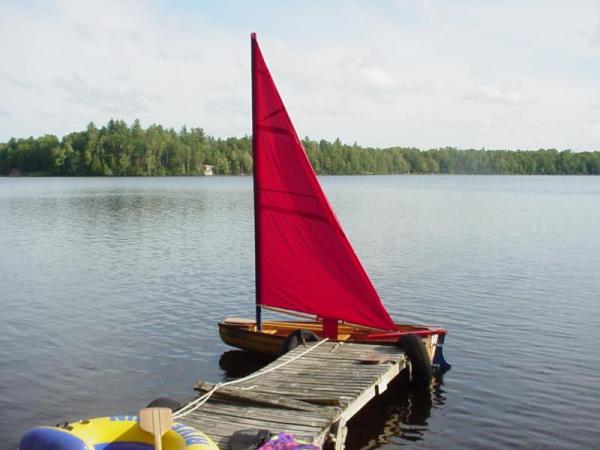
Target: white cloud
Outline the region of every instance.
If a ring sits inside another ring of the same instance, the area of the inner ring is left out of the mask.
[[[501,104],[519,104],[524,102],[525,98],[523,94],[513,89],[503,88],[493,85],[479,85],[465,95],[466,99],[484,103]]]
[[[592,133],[582,133],[582,123],[598,123],[597,110],[588,106],[599,102],[600,48],[588,44],[594,40],[590,30],[598,30],[599,4],[583,0],[575,9],[560,2],[502,3],[489,4],[402,0],[388,3],[347,2],[339,4],[317,2],[237,4],[172,4],[163,0],[144,2],[137,0],[52,0],[32,3],[11,1],[0,3],[0,62],[0,99],[1,103],[0,142],[10,137],[54,133],[60,135],[85,126],[90,120],[103,125],[109,118],[140,119],[145,126],[154,122],[169,126],[201,126],[210,134],[221,136],[250,134],[249,31],[257,31],[266,58],[300,136],[341,140],[375,146],[435,146],[533,148],[543,146],[591,149],[600,147]]]
[[[144,113],[148,108],[146,102],[146,94],[140,91],[133,86],[123,84],[128,77],[119,76],[115,77],[115,82],[109,86],[96,86],[85,80],[82,76],[76,74],[72,74],[68,77],[56,77],[54,81],[54,86],[64,91],[66,95],[65,99],[69,102],[87,107],[101,110],[114,114],[128,114]]]
[[[584,127],[584,132],[585,132],[593,136],[593,137],[600,138],[600,123],[591,123],[593,124],[589,124]]]
[[[597,25],[589,34],[589,42],[594,46],[596,46],[600,47],[600,25]]]
[[[368,84],[376,89],[382,89],[386,90],[393,89],[397,86],[397,82],[394,77],[387,73],[384,69],[376,67],[366,67],[359,70],[361,76]]]
[[[10,86],[14,88],[21,89],[31,89],[35,87],[29,82],[15,78],[9,74],[0,74],[0,80]]]

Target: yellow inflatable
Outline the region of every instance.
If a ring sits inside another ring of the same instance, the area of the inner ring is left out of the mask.
[[[139,428],[138,416],[114,416],[92,419],[69,423],[59,427],[37,427],[26,433],[19,446],[19,450],[149,450],[154,448],[153,436]],[[180,423],[174,423],[171,429],[162,436],[163,450],[218,450],[217,446],[208,436],[193,428]]]

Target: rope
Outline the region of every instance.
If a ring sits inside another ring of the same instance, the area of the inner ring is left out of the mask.
[[[210,398],[219,388],[247,381],[262,375],[267,374],[279,369],[309,353],[329,340],[326,338],[306,350],[290,359],[270,368],[266,370],[257,372],[243,378],[237,379],[222,383],[215,384],[211,390],[186,405],[173,414],[173,419],[179,419],[195,411],[209,400]]]

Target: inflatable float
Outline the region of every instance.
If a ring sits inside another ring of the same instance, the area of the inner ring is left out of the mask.
[[[36,427],[27,432],[23,437],[19,446],[19,450],[149,450],[154,449],[154,436],[140,428],[138,416],[132,415],[130,416],[116,416],[88,419],[53,427]],[[162,436],[162,450],[219,450],[217,446],[208,436],[193,428],[177,422]]]

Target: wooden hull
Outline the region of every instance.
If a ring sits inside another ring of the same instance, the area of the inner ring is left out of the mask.
[[[321,338],[322,332],[322,323],[317,321],[263,321],[261,332],[257,331],[255,321],[247,319],[229,318],[218,324],[221,339],[228,345],[244,350],[271,356],[279,356],[282,352],[285,339],[293,332],[300,329],[309,330]],[[338,341],[360,343],[366,343],[376,345],[395,345],[403,334],[416,334],[421,336],[428,354],[433,365],[438,366],[444,371],[450,367],[443,359],[441,348],[446,333],[443,329],[404,324],[396,324],[396,332],[386,333],[373,328],[343,324],[338,325]]]

